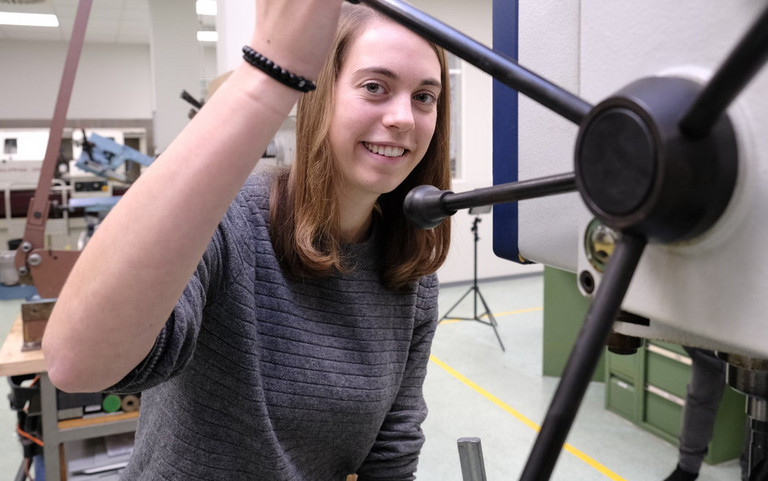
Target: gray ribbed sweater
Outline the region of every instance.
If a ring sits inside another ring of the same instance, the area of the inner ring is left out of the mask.
[[[427,412],[421,391],[436,323],[438,285],[435,275],[425,277],[405,294],[389,291],[378,282],[378,235],[365,243],[347,246],[357,265],[354,273],[294,282],[283,276],[272,247],[268,229],[269,176],[263,174],[249,179],[222,221],[194,275],[148,357],[112,390],[119,392],[142,392],[141,414],[132,458],[122,480],[201,480],[318,481],[343,480],[346,473],[358,473],[361,480],[412,480],[424,438],[420,426]]]

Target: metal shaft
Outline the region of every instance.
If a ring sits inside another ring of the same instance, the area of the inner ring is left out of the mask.
[[[448,194],[443,199],[443,203],[446,210],[453,211],[462,209],[542,197],[576,191],[575,173],[565,173],[533,179],[507,183],[460,193]]]
[[[684,116],[680,123],[681,132],[695,139],[706,136],[731,103],[768,60],[768,7],[762,14],[733,50],[702,91]]]
[[[364,3],[377,10],[429,40],[443,47],[512,88],[578,125],[592,108],[591,104],[553,83],[522,67],[512,59],[496,52],[447,25],[417,9],[398,0],[359,0],[351,3]]]
[[[33,242],[33,247],[42,247],[42,240],[43,234],[31,235],[30,230],[34,227],[40,226],[44,229],[47,216],[46,211],[51,182],[54,176],[55,170],[68,109],[74,84],[78,65],[84,42],[86,30],[92,4],[92,0],[80,0],[78,6],[63,71],[59,90],[54,110],[46,151],[37,186],[28,216],[24,239]]]
[[[585,321],[569,357],[561,379],[520,479],[524,481],[541,481],[549,479],[600,357],[614,320],[619,312],[624,297],[647,242],[644,238],[624,233],[610,258],[601,284],[586,315]]]
[[[414,188],[407,195],[404,201],[403,208],[405,216],[416,226],[426,229],[432,228],[440,224],[443,219],[456,213],[460,209],[485,206],[547,196],[576,190],[575,173],[568,173],[497,185],[456,194],[451,191],[442,191],[431,185],[425,185]]]
[[[458,448],[463,481],[486,481],[486,476],[482,452],[481,439],[474,437],[466,437],[458,439]]]

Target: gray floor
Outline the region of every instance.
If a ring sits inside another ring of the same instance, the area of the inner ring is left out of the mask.
[[[559,379],[541,376],[543,287],[541,275],[533,275],[480,283],[480,290],[499,323],[498,330],[507,352],[502,351],[491,327],[474,321],[445,321],[439,325],[433,347],[433,360],[430,364],[425,390],[430,413],[424,427],[427,438],[417,477],[419,481],[462,481],[456,440],[462,437],[477,437],[481,439],[486,472],[488,481],[513,480],[519,477],[535,437],[535,424],[540,424]],[[661,481],[676,465],[676,450],[674,446],[642,430],[620,417],[604,409],[603,383],[593,383],[587,393],[567,442],[569,449],[561,454],[552,479],[573,481],[594,480]],[[15,415],[7,406],[7,381],[0,382],[0,481],[11,481],[22,458],[15,431]],[[700,477],[701,481],[739,480],[738,463],[732,461],[715,466],[704,465]],[[4,337],[18,313],[19,301],[0,301],[0,333]],[[442,315],[466,292],[468,285],[442,287],[440,302]],[[454,317],[473,317],[472,294],[451,312]]]
[[[424,426],[427,439],[417,480],[422,481],[462,481],[456,440],[462,437],[477,437],[481,439],[487,479],[493,481],[518,479],[535,438],[534,426],[541,423],[558,382],[558,378],[542,377],[542,319],[543,283],[540,275],[480,283],[480,291],[497,319],[499,332],[507,350],[503,353],[491,327],[474,321],[443,322],[439,325],[433,346],[433,358],[427,378],[425,395],[431,411]],[[572,481],[593,480],[661,481],[674,469],[677,459],[677,448],[604,409],[604,387],[602,383],[591,383],[567,441],[569,449],[561,454],[551,479]],[[714,466],[704,465],[698,479],[702,481],[740,480],[738,462],[731,461]],[[468,286],[442,287],[440,301],[442,316],[467,291]],[[450,313],[456,317],[473,317],[472,294]]]

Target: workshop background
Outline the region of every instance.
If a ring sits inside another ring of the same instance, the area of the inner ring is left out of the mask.
[[[574,274],[536,264],[520,264],[496,258],[492,249],[493,215],[459,212],[453,218],[453,242],[448,261],[441,271],[440,313],[447,316],[438,328],[425,389],[430,413],[424,428],[427,438],[417,478],[421,481],[461,480],[457,441],[461,437],[480,437],[488,480],[516,479],[524,464],[589,302],[579,294]],[[119,193],[121,187],[74,166],[80,152],[81,131],[101,133],[150,156],[158,155],[184,126],[195,107],[180,97],[184,90],[197,102],[206,99],[219,77],[240,61],[240,48],[248,34],[248,1],[219,0],[216,15],[198,12],[190,0],[97,0],[92,10],[64,134],[69,173],[80,181],[78,189],[62,180],[56,186],[67,199],[97,199]],[[588,391],[553,477],[562,480],[662,480],[677,464],[676,441],[689,369],[680,346],[652,342],[631,357],[605,355]],[[11,241],[23,235],[29,192],[34,189],[47,139],[46,127],[52,115],[77,0],[47,0],[27,3],[0,0],[0,9],[58,14],[61,28],[29,28],[0,26],[0,111],[0,184],[4,189],[0,227],[0,267],[8,267]],[[492,78],[455,57],[451,60],[454,104],[453,191],[460,192],[492,185]],[[704,481],[739,480],[738,456],[745,401],[731,391],[721,410],[722,421],[699,479]],[[580,46],[568,42],[574,31],[558,29],[554,25],[573,26],[582,2],[543,1],[534,7],[549,14],[551,59],[536,65],[577,91],[571,72]],[[409,2],[486,45],[492,45],[492,0],[416,0]],[[122,439],[96,436],[64,445],[63,465],[69,465],[68,480],[114,479],[115,471],[74,474],[83,467],[111,466],[127,449]],[[0,481],[15,480],[23,458],[15,413],[5,401],[15,388],[3,379],[0,390]],[[48,221],[47,242],[55,249],[77,249],[89,227],[89,216],[62,214]],[[14,286],[0,278],[0,334],[4,338],[18,319],[21,305],[32,293],[28,286]],[[291,162],[291,118],[276,138],[266,165]],[[498,325],[489,324],[485,305],[472,290],[475,261],[479,290]],[[568,140],[574,133],[556,121],[551,135]],[[197,31],[219,34],[216,42],[198,39]],[[529,22],[545,23],[543,18],[536,19],[528,3]],[[526,143],[527,155],[542,154]],[[648,385],[663,391],[648,392]],[[477,242],[472,227],[478,227]]]

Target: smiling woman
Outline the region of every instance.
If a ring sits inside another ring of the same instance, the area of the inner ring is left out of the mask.
[[[394,190],[423,158],[433,136],[437,118],[437,100],[441,91],[441,64],[435,51],[426,41],[401,26],[377,19],[359,37],[349,50],[343,66],[336,81],[336,101],[331,117],[329,143],[343,181],[336,183],[342,229],[352,240],[366,237],[369,222],[359,222],[368,218],[379,196]],[[422,63],[411,64],[408,60],[414,58],[432,59]]]
[[[296,273],[319,273],[344,267],[339,241],[357,241],[367,238],[375,218],[388,227],[383,234],[389,247],[382,254],[386,259],[383,277],[391,287],[403,286],[423,275],[434,271],[444,261],[449,241],[450,224],[428,231],[413,228],[402,215],[402,201],[411,188],[424,184],[449,186],[450,104],[449,72],[443,50],[368,8],[345,6],[345,14],[340,23],[336,46],[317,80],[318,90],[300,99],[297,123],[297,151],[295,164],[289,174],[278,180],[276,194],[294,197],[273,203],[273,225],[288,225],[287,215],[295,216],[296,233],[281,230],[274,232],[276,248],[287,266]],[[289,201],[295,203],[295,213],[274,207]],[[288,194],[282,185],[302,185],[304,189]],[[316,199],[338,198],[332,209]],[[397,149],[403,149],[402,155],[388,157]],[[296,238],[295,246],[281,240]]]
[[[426,232],[409,224],[402,213],[402,199],[411,188],[422,183],[449,189],[449,83],[445,56],[440,49],[364,6],[342,5],[342,0],[305,0],[299,10],[280,0],[256,0],[256,27],[248,47],[291,74],[271,76],[243,61],[109,214],[82,253],[58,299],[47,326],[43,344],[51,380],[64,391],[142,392],[142,406],[134,453],[123,479],[268,479],[278,481],[343,478],[413,480],[424,437],[420,427],[427,413],[422,388],[437,319],[437,271],[448,253],[450,224]],[[289,169],[250,176],[261,154],[299,97],[296,158]],[[298,75],[316,83],[317,90],[304,94],[290,81]],[[107,355],[113,363],[93,363]],[[157,244],[175,247],[160,252]]]

